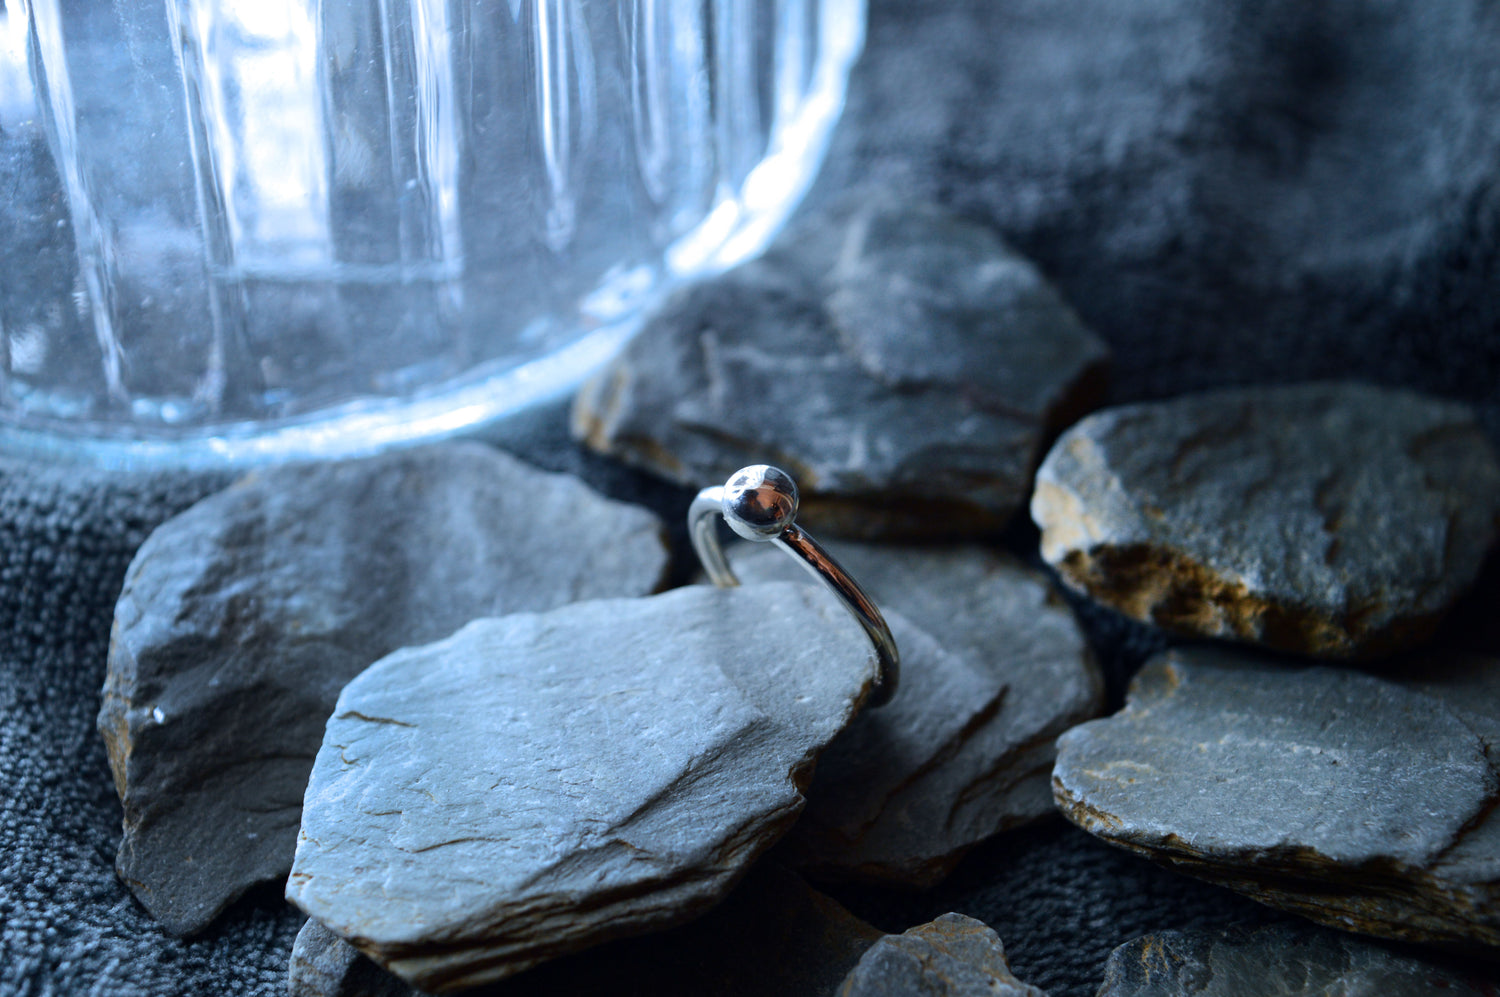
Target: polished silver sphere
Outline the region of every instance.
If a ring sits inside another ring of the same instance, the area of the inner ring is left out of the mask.
[[[748,540],[765,541],[776,539],[794,520],[798,509],[799,499],[796,484],[786,472],[769,465],[753,465],[741,469],[731,476],[724,488],[722,506],[724,519],[736,534]]]

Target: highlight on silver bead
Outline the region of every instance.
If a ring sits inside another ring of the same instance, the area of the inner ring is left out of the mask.
[[[742,538],[754,541],[769,541],[781,535],[794,521],[799,505],[799,496],[795,482],[787,473],[773,466],[761,464],[743,468],[730,477],[723,490],[722,515],[732,530]]]
[[[827,551],[794,522],[800,502],[796,485],[788,473],[770,465],[753,465],[736,471],[723,486],[706,487],[697,494],[689,509],[688,524],[691,541],[712,583],[723,588],[739,584],[722,551],[714,521],[720,515],[738,536],[753,541],[770,542],[795,557],[804,568],[837,597],[862,628],[875,650],[879,665],[878,680],[867,702],[877,707],[891,700],[899,678],[899,652],[885,619],[869,597]]]

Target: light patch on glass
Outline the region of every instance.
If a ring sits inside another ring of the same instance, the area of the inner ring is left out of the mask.
[[[28,67],[27,43],[28,35],[28,18],[12,5],[0,6],[0,125],[14,127],[35,118],[37,111],[34,90]]]
[[[35,323],[29,323],[10,333],[8,340],[9,366],[11,371],[18,374],[38,374],[45,366],[48,350],[48,337],[46,329]]]
[[[313,7],[303,0],[186,0],[184,24],[197,48],[206,125],[236,262],[242,264],[273,256],[283,264],[311,265],[331,259],[326,155],[317,71],[317,33]]]

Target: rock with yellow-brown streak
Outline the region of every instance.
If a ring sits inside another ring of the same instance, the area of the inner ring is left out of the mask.
[[[1314,384],[1227,390],[1103,411],[1084,420],[1060,437],[1038,472],[1031,514],[1042,530],[1042,553],[1069,585],[1137,619],[1195,635],[1237,640],[1332,659],[1373,657],[1421,642],[1476,575],[1500,524],[1500,466],[1468,407],[1411,393],[1352,384]]]
[[[1406,660],[1381,677],[1327,665],[1301,668],[1238,649],[1201,647],[1171,652],[1147,665],[1134,681],[1123,713],[1076,727],[1059,739],[1053,786],[1056,802],[1070,820],[1104,840],[1264,902],[1339,929],[1494,956],[1500,949],[1500,660],[1490,653],[1444,651]]]

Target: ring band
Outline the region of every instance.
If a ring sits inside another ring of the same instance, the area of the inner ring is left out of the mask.
[[[726,559],[712,517],[720,514],[736,534],[751,541],[770,542],[791,554],[839,599],[869,637],[880,663],[877,683],[868,701],[871,706],[885,705],[895,693],[899,679],[899,652],[888,625],[873,601],[821,545],[794,523],[799,500],[796,484],[786,472],[768,465],[752,465],[734,473],[725,485],[705,488],[694,499],[688,512],[688,526],[693,546],[711,581],[718,587],[736,587],[739,583]]]

